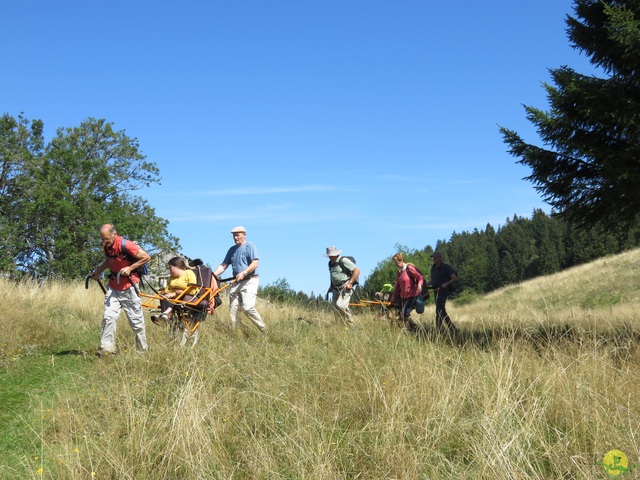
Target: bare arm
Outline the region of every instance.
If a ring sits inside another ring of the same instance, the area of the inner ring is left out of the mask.
[[[228,267],[228,264],[222,263],[214,270],[213,274],[215,277],[219,277]]]
[[[106,258],[91,274],[91,278],[94,280],[98,280],[103,271],[108,267],[108,261]]]
[[[357,280],[359,276],[360,272],[360,268],[356,267],[352,271],[350,279],[346,282],[344,286],[348,289],[352,289],[354,284]]]
[[[148,254],[141,248],[139,248],[137,253],[134,257],[135,261],[132,265],[123,267],[120,271],[120,274],[126,276],[130,276],[131,272],[136,270],[136,269],[149,262],[151,258],[149,254]]]
[[[455,282],[458,278],[458,276],[454,273],[452,273],[450,277],[450,280],[442,284],[442,288],[443,287],[447,288],[451,283]]]
[[[259,263],[259,259],[254,259],[251,263],[244,271],[239,273],[236,278],[237,281],[242,281],[254,271],[258,268]]]

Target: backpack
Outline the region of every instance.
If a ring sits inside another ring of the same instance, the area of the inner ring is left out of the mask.
[[[136,262],[136,259],[129,254],[126,250],[125,247],[127,240],[122,237],[121,248],[121,255],[126,258],[129,262],[134,263]],[[142,281],[142,276],[147,275],[149,271],[148,268],[148,263],[147,263],[137,268],[135,271],[138,275],[140,277],[140,281]]]
[[[338,261],[338,262],[344,273],[350,276],[352,275],[353,271],[348,269],[345,265],[344,266],[343,259],[345,258],[349,260],[355,265],[356,261],[354,257],[352,256],[341,256]],[[359,283],[357,279],[356,280],[353,284],[353,286],[358,285]]]
[[[450,284],[448,288],[449,292],[455,292],[460,289],[460,277],[457,269],[453,266],[449,265],[452,271],[456,276],[457,277],[455,281],[451,283]]]
[[[218,283],[216,289],[212,291],[214,295],[213,298],[213,305],[214,309],[220,307],[218,306],[222,305],[223,301],[220,295],[220,284]]]
[[[460,289],[460,278],[458,270],[454,267],[448,264],[442,264],[445,265],[449,267],[452,272],[457,276],[456,280],[450,283],[447,289],[449,293],[453,293]]]
[[[219,294],[215,294],[214,299],[214,308],[218,308],[223,303],[222,299]]]
[[[424,275],[418,267],[410,263],[407,263],[407,267],[406,272],[409,277],[413,283],[416,283],[416,280],[411,272],[408,267],[409,265],[414,267],[417,272],[422,276],[424,281],[423,282],[421,291],[421,295],[423,298],[429,295],[428,287],[426,286],[427,282],[427,280]]]
[[[354,271],[350,270],[344,265],[343,260],[344,258],[349,259],[355,266],[356,262],[355,257],[351,256],[340,256],[338,260],[338,263],[342,270],[346,275],[351,276],[353,272]],[[356,280],[353,284],[354,287],[359,284],[358,280]],[[329,262],[329,268],[331,268],[331,262]]]

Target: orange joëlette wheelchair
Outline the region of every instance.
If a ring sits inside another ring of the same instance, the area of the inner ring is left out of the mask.
[[[149,309],[158,314],[162,313],[161,302],[168,302],[173,310],[169,319],[170,334],[175,335],[182,331],[189,336],[197,335],[200,324],[205,321],[208,315],[213,313],[215,308],[222,303],[219,293],[232,284],[226,284],[220,287],[210,268],[202,264],[201,260],[194,260],[189,263],[196,276],[196,284],[189,284],[189,288],[173,298],[167,300],[163,295],[163,290],[156,291],[152,294],[140,292],[143,307]]]

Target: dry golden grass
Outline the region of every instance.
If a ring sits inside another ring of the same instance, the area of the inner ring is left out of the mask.
[[[234,479],[312,478],[451,479],[607,478],[600,462],[609,450],[620,449],[635,463],[640,455],[637,433],[640,416],[639,296],[640,250],[492,293],[474,304],[448,308],[462,332],[458,339],[442,338],[431,330],[432,305],[420,319],[425,329],[418,335],[408,335],[375,318],[375,313],[359,312],[357,329],[347,330],[335,324],[327,312],[260,305],[270,331],[264,336],[250,325],[238,332],[228,331],[227,303],[202,325],[202,338],[196,348],[182,348],[168,339],[167,332],[149,323],[149,354],[136,354],[127,321],[121,318],[118,334],[119,354],[102,360],[93,356],[99,337],[102,295],[97,287],[14,285],[0,280],[1,297],[15,299],[11,315],[1,321],[4,377],[14,383],[19,376],[35,379],[28,387],[28,395],[11,404],[9,430],[17,438],[0,466],[1,478]]]

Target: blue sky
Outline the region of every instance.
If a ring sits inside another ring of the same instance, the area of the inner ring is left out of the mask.
[[[574,4],[567,0],[459,2],[399,1],[167,1],[57,2],[24,0],[5,4],[0,20],[2,113],[44,120],[46,136],[53,136],[57,128],[78,126],[87,117],[104,118],[139,141],[141,151],[161,169],[162,184],[138,192],[169,222],[170,232],[179,237],[185,254],[218,265],[232,244],[231,227],[244,224],[260,255],[261,285],[285,278],[295,291],[325,293],[329,281],[324,250],[332,244],[355,257],[365,277],[399,245],[420,249],[454,233],[499,226],[515,214],[529,217],[535,208],[548,209],[530,183],[522,180],[529,172],[508,155],[497,126],[513,128],[530,141],[538,141],[533,127],[526,121],[522,104],[547,108],[542,82],[549,81],[548,69],[568,65],[584,73],[590,69],[587,59],[569,46],[564,20]]]

